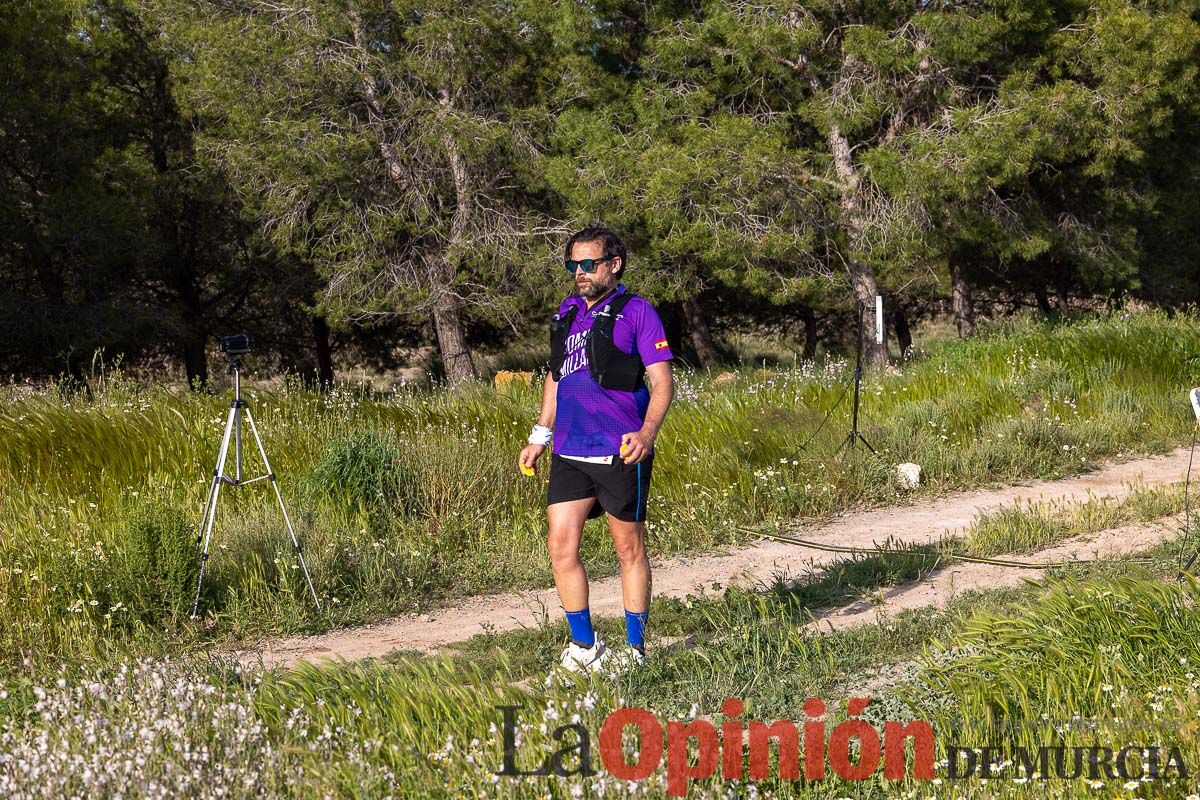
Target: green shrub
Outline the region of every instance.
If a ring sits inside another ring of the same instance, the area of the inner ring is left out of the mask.
[[[124,527],[125,549],[125,570],[130,591],[125,603],[148,622],[165,617],[177,617],[189,611],[194,597],[198,564],[196,555],[194,523],[176,506],[160,501],[150,501],[137,506],[129,516]]]
[[[408,483],[405,479],[408,471],[402,467],[402,453],[391,438],[375,430],[362,430],[334,439],[327,447],[325,456],[312,468],[305,481],[309,493],[333,497],[352,509],[359,508],[374,512],[387,511],[404,502]]]

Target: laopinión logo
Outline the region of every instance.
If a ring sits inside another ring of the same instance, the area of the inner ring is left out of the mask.
[[[777,778],[791,780],[801,778],[801,739],[803,743],[803,777],[809,781],[825,779],[827,768],[846,780],[863,780],[875,774],[882,760],[884,778],[900,779],[906,776],[906,742],[913,740],[913,778],[934,778],[934,732],[928,721],[885,722],[882,736],[869,722],[857,718],[871,701],[867,698],[851,698],[848,703],[848,719],[833,727],[827,737],[824,701],[813,697],[803,703],[807,720],[800,726],[791,720],[741,721],[745,704],[738,698],[726,698],[721,709],[726,719],[718,728],[708,720],[667,721],[665,727],[653,713],[638,707],[620,708],[607,716],[599,731],[600,758],[607,772],[620,780],[639,781],[650,777],[661,766],[665,750],[668,795],[684,796],[689,782],[714,776],[719,766],[723,779],[771,780],[770,757],[772,740],[778,749]],[[551,735],[560,744],[573,735],[560,749],[545,756],[539,768],[524,771],[517,767],[517,722],[520,706],[497,706],[503,716],[503,764],[497,775],[513,777],[594,775],[590,732],[580,723],[560,724]],[[634,761],[627,760],[623,742],[625,730],[631,726],[637,730],[637,753]],[[857,740],[857,758],[852,760],[851,739]]]
[[[713,777],[719,770],[723,779],[760,781],[782,779],[816,781],[831,773],[848,781],[866,780],[881,771],[883,779],[935,780],[935,734],[928,721],[883,722],[883,732],[859,717],[870,703],[870,698],[849,698],[846,719],[827,731],[825,720],[826,702],[812,697],[802,704],[807,719],[800,725],[790,720],[739,720],[746,707],[739,698],[727,698],[723,703],[721,728],[704,719],[662,722],[646,708],[625,707],[608,714],[598,733],[600,759],[606,772],[619,780],[640,781],[651,777],[666,762],[667,794],[676,797],[685,796],[689,782]],[[945,777],[950,780],[1012,778],[1023,780],[1071,779],[1186,780],[1188,771],[1178,747],[1127,747],[1115,751],[1109,747],[967,747],[957,743],[946,746]],[[503,763],[496,775],[506,777],[588,777],[597,774],[593,764],[591,734],[581,722],[559,725],[550,735],[562,747],[545,755],[537,768],[518,768],[518,705],[497,706],[502,715]],[[636,747],[627,754],[625,733],[630,727],[636,731]],[[771,771],[772,741],[777,751],[777,773]],[[1019,767],[1025,776],[1004,773],[1010,767]],[[911,739],[911,771],[907,753]]]

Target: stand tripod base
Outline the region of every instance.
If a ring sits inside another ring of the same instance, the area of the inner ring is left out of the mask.
[[[268,480],[272,486],[294,549],[316,607],[320,610],[321,606],[300,546],[260,436],[248,405],[240,396],[240,384],[239,365],[235,362],[230,366],[235,374],[235,398],[231,405],[204,509],[197,533],[196,553],[199,557],[199,571],[195,596],[191,614],[193,620],[197,616],[221,487],[225,483],[232,488],[243,486],[263,480]],[[241,417],[244,412],[267,473],[248,480],[242,480],[241,446],[242,438]],[[235,474],[232,478],[224,473],[232,439],[235,449]]]
[[[845,448],[851,450],[855,449],[856,443],[860,442],[875,456],[879,455],[873,446],[867,441],[863,435],[856,430],[852,430],[839,445],[834,454],[841,452]]]
[[[864,312],[863,305],[860,301],[857,305],[857,328],[852,420],[851,429],[847,436],[835,451],[835,454],[847,447],[853,451],[857,443],[861,442],[874,455],[878,457],[877,452],[859,431],[860,391],[863,371],[862,364],[863,336],[863,320]]]

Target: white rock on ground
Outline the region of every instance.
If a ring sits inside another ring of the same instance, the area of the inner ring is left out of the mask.
[[[918,487],[920,483],[921,469],[920,465],[909,462],[898,464],[896,471],[899,482],[902,487],[906,489],[914,489]]]

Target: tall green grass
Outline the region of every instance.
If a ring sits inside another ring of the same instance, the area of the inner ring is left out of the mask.
[[[1023,768],[1004,755],[995,756],[997,778],[984,787],[974,780],[964,796],[1022,797],[1033,791],[1052,796],[1186,797],[1200,790],[1194,767],[1200,762],[1199,682],[1196,677],[1200,654],[1200,587],[1192,577],[1179,584],[1144,575],[1097,579],[1070,577],[1048,582],[1008,609],[980,609],[931,645],[918,679],[904,691],[913,713],[927,717],[968,747],[1001,746],[1009,752],[1020,746],[1035,754],[1038,747],[1107,747],[1115,754],[1122,748],[1160,747],[1163,767],[1170,747],[1176,747],[1189,774],[1182,777],[1177,768],[1154,782],[1107,775],[1100,768],[1093,777],[1085,759],[1083,779],[1071,781],[1030,782]],[[1140,759],[1135,757],[1128,768],[1136,774]]]
[[[520,705],[519,766],[529,770],[561,745],[550,736],[556,725],[578,721],[593,735],[593,765],[600,766],[594,738],[608,712],[624,705],[651,709],[661,720],[689,720],[701,713],[719,723],[719,702],[729,695],[746,699],[748,718],[802,720],[801,699],[822,696],[832,707],[827,729],[845,717],[838,705],[847,695],[875,697],[866,719],[873,723],[920,718],[932,721],[940,745],[1124,744],[1146,725],[1161,738],[1145,742],[1177,744],[1190,764],[1200,749],[1195,732],[1195,629],[1200,587],[1160,583],[1145,573],[1134,576],[1061,578],[1004,592],[964,593],[947,610],[909,613],[889,622],[827,635],[796,630],[794,608],[772,591],[757,597],[737,589],[721,597],[697,598],[664,623],[705,635],[690,645],[657,650],[649,667],[620,679],[531,681],[525,690],[511,686],[516,673],[503,657],[485,669],[462,660],[406,659],[387,667],[372,662],[259,674],[217,662],[142,661],[67,668],[48,675],[0,679],[0,753],[0,790],[26,797],[94,796],[117,784],[131,797],[153,797],[155,782],[166,782],[205,798],[219,784],[227,797],[562,797],[665,796],[663,771],[634,786],[601,775],[588,779],[497,777],[502,758],[499,705]],[[942,767],[940,783],[824,780],[817,783],[766,781],[756,785],[758,797],[867,798],[958,796],[971,797],[1096,797],[1086,780],[1031,785],[1009,766],[1000,768],[1001,780],[949,782]],[[902,686],[869,691],[862,680],[880,666],[899,662]],[[1194,781],[1141,785],[1135,796],[1182,797],[1194,790]],[[730,782],[710,780],[695,783],[690,797],[746,796]],[[1131,796],[1112,783],[1101,796]],[[927,655],[913,664],[909,659],[932,639]]]
[[[1070,537],[1092,534],[1135,523],[1149,523],[1183,511],[1185,503],[1183,483],[1157,486],[1133,486],[1127,494],[1119,498],[1108,497],[1090,498],[1084,502],[1034,501],[1006,506],[980,513],[964,537],[963,548],[972,555],[988,556],[1006,553],[1029,552],[1049,546]]]
[[[457,394],[427,389],[399,389],[382,394],[344,385],[322,396],[291,386],[278,393],[246,392],[300,534],[325,612],[311,607],[268,486],[222,491],[201,626],[188,626],[180,612],[180,594],[191,573],[182,559],[185,525],[198,521],[228,407],[228,398],[174,393],[110,372],[91,400],[10,390],[0,412],[0,660],[12,664],[29,652],[70,655],[168,635],[180,647],[211,639],[318,630],[424,606],[450,596],[550,583],[544,548],[544,476],[523,478],[514,463],[540,402],[540,387],[474,385]],[[834,360],[781,371],[740,370],[731,384],[702,373],[679,373],[677,398],[659,440],[650,510],[650,547],[656,556],[699,551],[743,540],[736,528],[907,500],[891,474],[894,462],[913,460],[925,467],[922,494],[1074,472],[1117,453],[1161,451],[1181,441],[1190,423],[1182,393],[1194,378],[1200,331],[1196,317],[1147,314],[1057,326],[1034,325],[980,340],[948,343],[897,370],[867,374],[862,429],[884,458],[833,456],[850,422],[847,401],[805,450],[798,449],[845,387],[847,364]],[[612,573],[616,563],[601,523],[590,523],[582,553],[591,575]],[[262,468],[247,447],[247,472]]]
[[[802,720],[801,701],[814,695],[830,702],[829,730],[842,719],[845,696],[874,696],[868,721],[929,719],[945,745],[1097,743],[1119,747],[1144,728],[1181,749],[1190,766],[1200,754],[1195,705],[1199,585],[1162,583],[1174,564],[1174,553],[1159,547],[1152,565],[1084,565],[1077,574],[1001,591],[962,594],[944,610],[925,610],[830,635],[800,629],[806,607],[838,593],[845,574],[820,588],[776,581],[757,592],[741,590],[654,606],[653,629],[690,640],[655,649],[648,668],[615,680],[544,681],[545,666],[561,642],[545,639],[546,629],[502,637],[503,649],[488,659],[400,659],[388,667],[372,662],[266,673],[244,672],[221,661],[151,661],[65,666],[56,671],[0,677],[0,757],[0,791],[19,797],[101,796],[107,787],[122,786],[127,797],[155,797],[154,786],[168,784],[199,798],[218,785],[231,797],[665,797],[664,773],[630,786],[602,774],[591,779],[503,778],[493,774],[501,765],[500,704],[521,705],[519,765],[527,770],[562,745],[551,737],[556,725],[579,721],[592,735],[594,765],[599,766],[595,736],[607,713],[623,705],[649,708],[664,722],[705,715],[720,723],[719,704],[727,695],[745,698],[748,718]],[[872,798],[911,797],[1186,797],[1196,782],[1148,783],[1131,791],[1110,781],[1101,793],[1083,781],[1042,784],[1020,781],[1009,765],[1000,780],[949,782],[941,769],[941,783],[827,780],[816,783],[765,781],[754,788],[713,779],[695,783],[689,797]],[[920,552],[883,564],[848,563],[854,581],[887,583],[923,574]],[[522,658],[525,649],[542,650],[535,679],[516,689],[513,679],[530,674],[507,657]],[[899,685],[868,690],[864,679],[888,664],[902,677]]]

